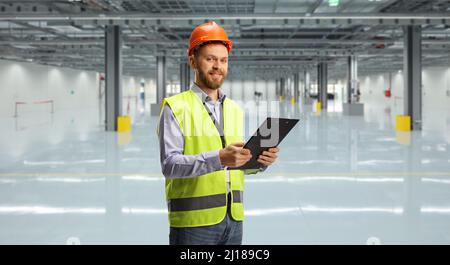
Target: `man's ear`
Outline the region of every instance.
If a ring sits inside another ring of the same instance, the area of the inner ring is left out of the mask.
[[[191,68],[195,71],[197,67],[195,57],[194,59],[194,55],[190,55],[192,56],[189,56],[189,63]]]

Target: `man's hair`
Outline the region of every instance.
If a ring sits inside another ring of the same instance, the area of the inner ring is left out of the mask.
[[[226,47],[227,47],[226,43],[222,41],[209,41],[202,43],[198,45],[193,49],[192,54],[193,54],[195,58],[197,58],[199,54],[199,52],[201,48],[202,47],[209,44],[222,44]]]

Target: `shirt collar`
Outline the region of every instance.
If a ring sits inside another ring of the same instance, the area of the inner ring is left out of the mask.
[[[207,102],[211,101],[211,99],[199,86],[194,83],[191,85],[191,89],[192,91],[200,96],[202,100],[202,102]],[[219,95],[218,100],[219,103],[222,103],[226,96],[225,95],[222,91],[220,87],[218,90]]]

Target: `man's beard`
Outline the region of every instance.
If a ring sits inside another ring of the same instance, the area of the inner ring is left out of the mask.
[[[199,78],[203,84],[207,87],[211,89],[217,89],[221,87],[227,76],[227,73],[222,72],[224,71],[209,71],[209,72],[205,74],[202,70],[198,69]],[[218,73],[222,75],[222,78],[218,81],[210,80],[208,79],[209,75],[210,72]]]

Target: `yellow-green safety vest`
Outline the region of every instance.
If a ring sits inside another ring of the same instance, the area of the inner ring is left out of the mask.
[[[194,177],[184,178],[166,179],[165,185],[166,197],[168,204],[170,227],[194,227],[218,224],[224,219],[227,213],[227,205],[230,204],[232,218],[237,221],[242,221],[244,217],[243,195],[244,187],[244,172],[240,170],[229,170],[231,200],[228,202],[226,176],[226,170],[217,171]],[[195,155],[205,152],[222,149],[222,144],[219,132],[208,113],[200,97],[192,89],[164,99],[161,105],[161,114],[165,104],[169,105],[184,136],[184,155]],[[223,128],[226,145],[243,141],[243,112],[239,105],[226,97],[223,103]]]

